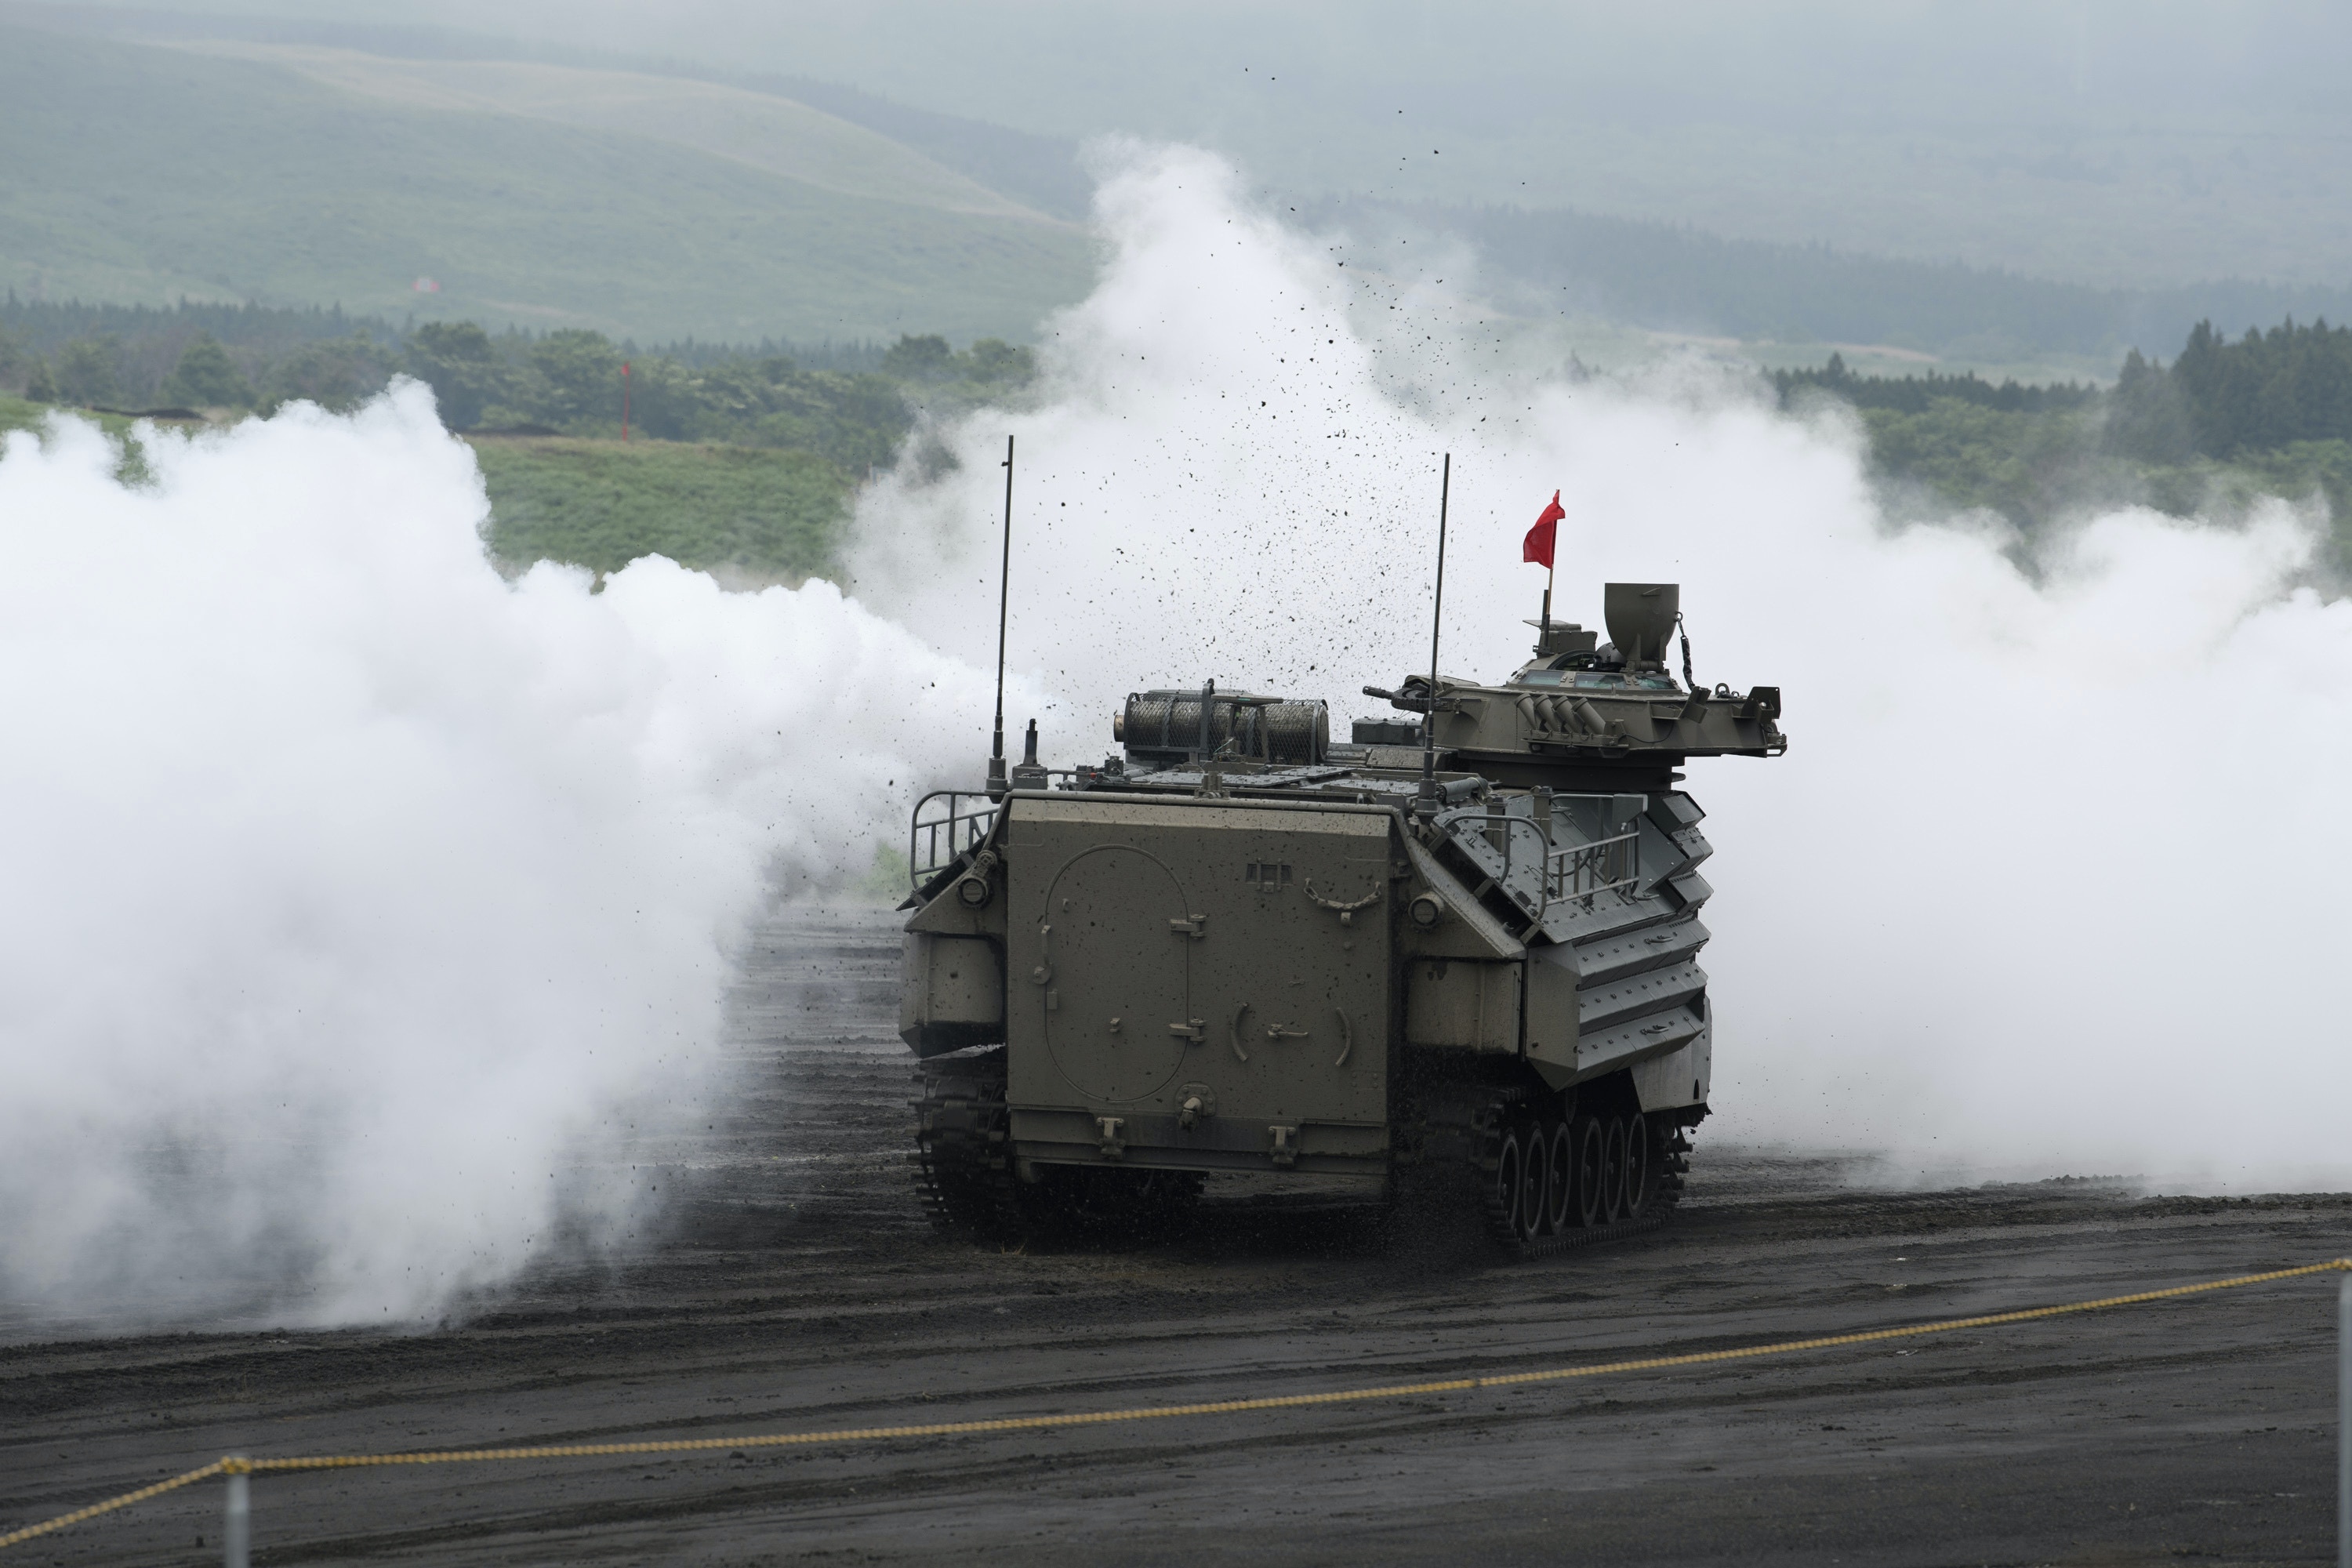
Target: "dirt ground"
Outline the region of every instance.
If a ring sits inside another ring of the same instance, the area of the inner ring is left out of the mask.
[[[908,1059],[894,1036],[896,931],[885,912],[793,913],[771,928],[737,996],[737,1044],[752,1089],[679,1157],[680,1223],[612,1268],[531,1279],[462,1326],[425,1334],[269,1331],[21,1342],[0,1351],[0,1531],[70,1510],[217,1457],[698,1436],[1180,1403],[1725,1347],[2150,1289],[2352,1253],[2352,1195],[2149,1200],[2088,1183],[1897,1194],[1851,1189],[1836,1165],[1699,1145],[1686,1206],[1664,1232],[1532,1265],[1493,1262],[1470,1243],[1388,1239],[1348,1209],[1217,1185],[1195,1235],[1143,1249],[1001,1254],[932,1235],[908,1186]],[[2050,1322],[1510,1391],[1082,1429],[658,1459],[593,1459],[267,1476],[254,1482],[257,1563],[1280,1562],[2074,1563],[2323,1562],[2333,1552],[2334,1280],[2326,1277]],[[221,1486],[213,1482],[15,1550],[10,1562],[133,1563],[217,1562]]]

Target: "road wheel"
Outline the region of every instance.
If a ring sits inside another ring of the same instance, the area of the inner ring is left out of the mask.
[[[1563,1235],[1574,1226],[1575,1155],[1570,1123],[1563,1121],[1551,1121],[1546,1127],[1547,1177],[1544,1220],[1547,1234]]]
[[[1511,1237],[1520,1234],[1520,1218],[1525,1193],[1526,1152],[1521,1129],[1515,1125],[1504,1129],[1496,1144],[1496,1167],[1489,1177],[1492,1184],[1488,1196],[1496,1234]]]
[[[1626,1123],[1623,1118],[1612,1117],[1606,1121],[1603,1142],[1601,1187],[1603,1214],[1606,1221],[1613,1222],[1626,1216]]]
[[[1656,1160],[1650,1131],[1643,1115],[1635,1112],[1627,1121],[1624,1194],[1624,1216],[1635,1219],[1647,1212],[1656,1185]]]
[[[1549,1180],[1549,1147],[1539,1124],[1531,1124],[1521,1130],[1524,1141],[1520,1188],[1515,1230],[1521,1241],[1532,1240],[1545,1234]]]
[[[1589,1228],[1601,1224],[1608,1215],[1605,1190],[1606,1164],[1604,1155],[1605,1137],[1601,1121],[1589,1115],[1577,1117],[1570,1124],[1570,1138],[1575,1151],[1573,1198],[1579,1226]]]

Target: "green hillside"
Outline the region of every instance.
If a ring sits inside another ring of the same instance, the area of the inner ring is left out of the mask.
[[[887,139],[782,99],[609,72],[414,66],[315,50],[247,58],[0,27],[0,284],[30,297],[162,302],[176,296],[343,306],[347,310],[601,330],[642,338],[888,339],[904,331],[1027,339],[1042,312],[1080,296],[1089,280],[1089,243],[1076,227],[1035,215]],[[418,278],[436,279],[439,293],[415,292]]]
[[[634,141],[665,142],[772,172],[838,193],[950,211],[1034,218],[1042,216],[885,136],[784,97],[684,78],[526,60],[407,59],[314,46],[206,40],[177,46],[196,54],[278,65],[322,86],[362,98],[435,110],[504,114],[620,133]]]
[[[654,552],[737,582],[793,581],[830,570],[846,518],[850,483],[842,471],[814,453],[672,442],[489,437],[472,441],[491,503],[490,549],[499,560],[518,565],[545,558],[571,562],[602,572],[617,571],[636,558]]]
[[[838,569],[836,552],[846,525],[853,481],[837,467],[814,452],[667,441],[477,437],[471,440],[491,506],[488,542],[494,558],[510,571],[546,558],[611,573],[646,554],[660,554],[737,585],[793,582]],[[93,420],[121,445],[121,476],[135,482],[147,472],[130,419],[74,410],[72,416]],[[0,432],[39,428],[58,410],[0,392]]]

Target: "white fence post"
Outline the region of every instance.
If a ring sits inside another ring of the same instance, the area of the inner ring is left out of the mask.
[[[250,1537],[250,1498],[249,1477],[240,1456],[226,1477],[226,1504],[223,1536],[225,1568],[249,1568]]]
[[[2338,1341],[2339,1377],[2339,1415],[2337,1497],[2339,1568],[2352,1568],[2352,1271],[2340,1275]]]

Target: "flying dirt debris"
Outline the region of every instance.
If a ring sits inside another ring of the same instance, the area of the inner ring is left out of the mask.
[[[1692,1130],[1707,1113],[1712,1027],[1706,990],[1702,811],[1677,785],[1687,757],[1781,754],[1779,689],[1706,689],[1670,674],[1664,657],[1678,626],[1676,584],[1608,584],[1605,644],[1579,625],[1538,621],[1536,657],[1497,686],[1418,675],[1376,695],[1419,720],[1358,721],[1349,745],[1331,744],[1325,703],[1202,688],[1133,693],[1112,722],[1124,754],[1065,772],[1039,764],[1033,722],[1024,760],[998,789],[932,794],[915,811],[899,1034],[925,1064],[917,1133],[922,1192],[939,1223],[982,1237],[1148,1228],[1181,1219],[1212,1172],[1253,1171],[1303,1182],[1350,1175],[1393,1201],[1449,1192],[1508,1250],[1532,1256],[1661,1225],[1678,1197]]]

